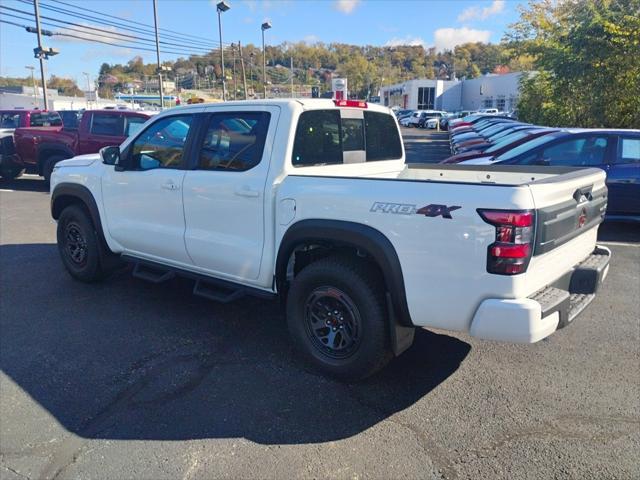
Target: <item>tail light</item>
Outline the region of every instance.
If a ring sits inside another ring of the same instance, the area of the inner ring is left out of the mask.
[[[363,108],[367,108],[368,106],[366,101],[358,100],[334,100],[334,104],[338,107],[350,107]]]
[[[490,210],[478,209],[478,213],[485,222],[494,226],[496,231],[496,241],[488,246],[487,265],[487,271],[494,274],[507,275],[516,275],[526,272],[533,250],[534,226],[535,214],[531,211]]]

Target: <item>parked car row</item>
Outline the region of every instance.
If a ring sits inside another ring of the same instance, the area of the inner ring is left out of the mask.
[[[448,164],[459,163],[473,165],[520,165],[598,167],[607,172],[607,186],[610,190],[606,217],[640,221],[640,130],[616,129],[554,128],[520,122],[505,116],[476,114],[450,121],[450,144],[453,155],[441,162]]]

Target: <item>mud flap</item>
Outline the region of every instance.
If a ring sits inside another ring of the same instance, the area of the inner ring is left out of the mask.
[[[408,327],[400,325],[393,310],[391,298],[390,294],[387,291],[386,296],[386,300],[388,312],[390,335],[390,343],[394,356],[399,356],[413,344],[415,332],[415,327]]]

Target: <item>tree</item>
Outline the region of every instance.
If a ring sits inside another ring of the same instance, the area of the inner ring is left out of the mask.
[[[521,19],[511,29],[506,38],[514,52],[522,58],[530,57],[539,75],[523,78],[519,107],[521,119],[557,126],[640,128],[640,0],[587,0],[556,2],[545,0],[531,3],[521,11]]]

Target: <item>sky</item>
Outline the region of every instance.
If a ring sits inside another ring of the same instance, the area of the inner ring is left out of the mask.
[[[261,24],[268,19],[272,24],[265,37],[267,44],[279,44],[283,42],[337,42],[361,45],[390,46],[403,44],[433,46],[440,50],[470,41],[499,42],[508,26],[518,18],[517,6],[525,2],[517,0],[395,0],[225,0],[232,7],[222,15],[223,41],[261,44]],[[44,46],[60,49],[60,54],[46,61],[47,76],[52,74],[85,82],[83,72],[96,75],[102,63],[125,63],[136,55],[142,56],[146,63],[155,63],[155,51],[144,51],[86,42],[86,40],[61,36],[43,37]],[[188,45],[198,48],[218,43],[219,36],[215,0],[158,0],[158,22],[160,28],[195,36]],[[91,19],[74,17],[45,8],[50,6],[80,13],[74,6],[92,10],[153,27],[153,0],[64,0],[66,6],[55,0],[40,0],[40,15],[136,36],[140,34],[116,27],[101,25]],[[29,73],[24,66],[39,66],[33,56],[37,36],[16,26],[0,23],[0,76],[25,76]],[[180,50],[173,38],[164,37],[161,31],[160,40],[169,43],[161,47],[161,60],[172,60],[185,55],[163,52],[162,50]],[[21,20],[7,15],[28,16],[0,7],[0,20],[11,21],[23,25],[34,25],[33,20]],[[1,0],[0,6],[31,12],[34,8],[23,0]],[[68,24],[56,26],[42,25],[43,29],[97,39],[105,38],[63,29]],[[115,18],[83,12],[102,20],[118,22]],[[124,22],[135,29],[141,26]]]

